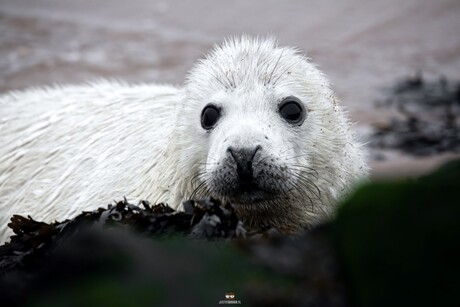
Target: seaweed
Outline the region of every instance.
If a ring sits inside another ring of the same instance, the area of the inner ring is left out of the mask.
[[[372,135],[370,144],[377,148],[389,148],[398,149],[416,156],[434,155],[443,152],[460,152],[460,82],[450,81],[443,77],[433,81],[427,81],[420,73],[400,81],[384,91],[387,98],[377,104],[378,106],[388,108],[397,112],[398,116],[391,119],[388,125],[377,127],[376,132]]]
[[[137,205],[131,204],[125,199],[90,212],[83,212],[74,218],[59,222],[48,223],[37,221],[30,216],[26,217],[14,215],[8,225],[14,232],[10,242],[0,247],[0,272],[5,272],[18,266],[26,266],[30,263],[35,263],[39,257],[45,257],[48,250],[64,241],[82,229],[119,227],[128,229],[144,236],[157,236],[180,235],[192,237],[196,239],[214,239],[219,238],[228,239],[245,236],[246,230],[236,214],[233,205],[222,205],[219,201],[210,198],[197,201],[188,200],[184,204],[185,211],[179,212],[164,204],[160,204],[152,206],[146,201],[142,201]]]

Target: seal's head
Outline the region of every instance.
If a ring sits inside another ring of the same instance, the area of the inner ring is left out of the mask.
[[[227,41],[221,46],[217,47],[191,71],[186,82],[184,103],[178,115],[179,137],[183,151],[181,162],[183,169],[191,170],[191,186],[187,189],[192,197],[212,196],[223,201],[235,204],[239,212],[252,222],[273,224],[284,227],[288,222],[294,229],[308,224],[320,213],[328,212],[329,205],[356,175],[356,166],[362,163],[359,151],[346,148],[355,145],[341,110],[335,102],[327,80],[308,60],[294,49],[278,47],[273,39],[261,40],[244,37]]]

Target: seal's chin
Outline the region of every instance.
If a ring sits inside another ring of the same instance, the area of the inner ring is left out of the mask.
[[[261,188],[255,183],[241,183],[233,192],[230,199],[233,203],[239,204],[243,204],[247,205],[260,203],[274,198],[275,193],[266,190]]]

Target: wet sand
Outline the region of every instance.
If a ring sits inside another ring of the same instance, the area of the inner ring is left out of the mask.
[[[360,132],[369,131],[369,126],[388,121],[388,111],[374,108],[374,101],[379,98],[381,87],[392,84],[398,78],[421,71],[429,78],[436,78],[442,75],[452,79],[460,79],[460,0],[433,0],[382,1],[346,0],[338,2],[315,0],[293,0],[284,2],[273,0],[246,1],[242,0],[224,1],[203,0],[197,1],[130,1],[112,0],[108,1],[32,0],[0,0],[0,91],[60,83],[78,83],[105,78],[125,80],[129,82],[156,82],[181,84],[188,69],[215,43],[226,37],[243,33],[258,35],[273,34],[283,44],[298,46],[329,76],[339,97],[347,107]],[[418,175],[451,158],[449,154],[420,159],[392,152],[387,161],[371,161],[374,177]]]

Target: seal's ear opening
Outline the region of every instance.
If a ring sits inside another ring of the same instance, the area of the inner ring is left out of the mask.
[[[201,117],[201,124],[204,129],[209,130],[213,128],[217,122],[220,117],[220,108],[212,104],[207,104],[209,105],[206,105],[202,112]]]
[[[301,102],[296,96],[290,96],[283,99],[279,107],[279,111],[281,115],[285,120],[291,124],[296,125],[301,125],[306,117],[306,112],[305,108]]]

